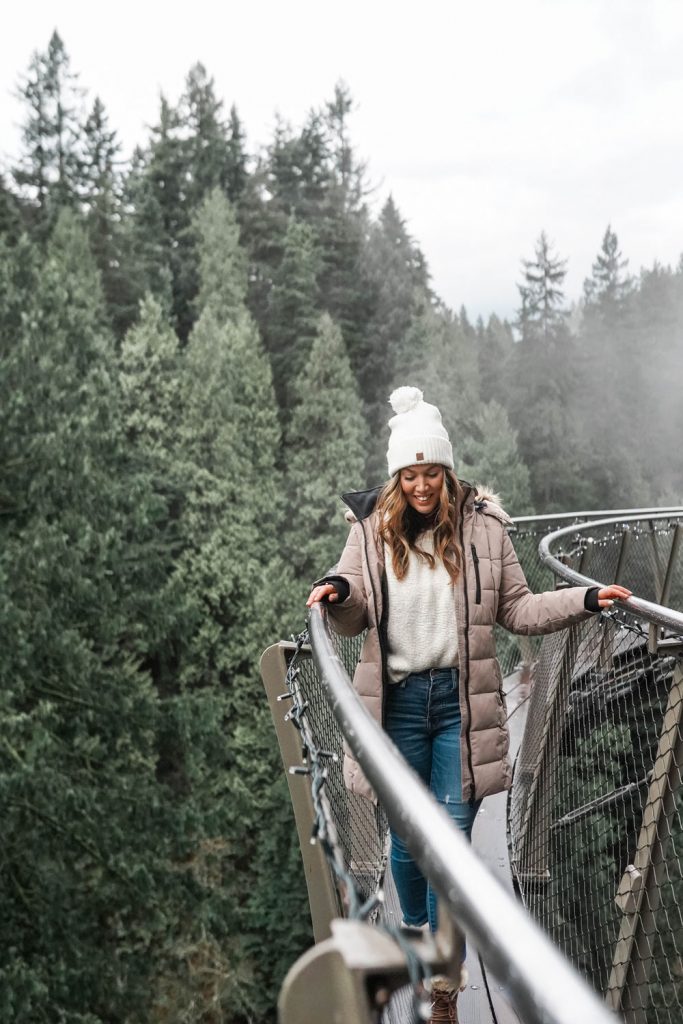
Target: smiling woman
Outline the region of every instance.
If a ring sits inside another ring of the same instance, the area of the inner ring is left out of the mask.
[[[422,514],[427,514],[434,511],[437,505],[443,484],[444,472],[443,467],[433,464],[423,467],[417,464],[400,470],[400,480],[401,488],[409,505]]]
[[[356,519],[336,571],[316,583],[307,604],[326,601],[337,632],[350,636],[368,630],[353,683],[364,703],[461,830],[469,837],[482,797],[510,788],[509,744],[501,671],[495,656],[494,623],[518,633],[542,635],[580,621],[631,592],[619,587],[570,588],[541,594],[531,594],[507,531],[511,520],[493,497],[456,477],[452,447],[437,408],[425,402],[420,389],[403,387],[393,393],[390,400],[396,414],[389,422],[391,434],[387,456],[390,479],[382,488],[344,496]],[[437,901],[398,833],[392,831],[391,866],[406,926],[437,928]],[[459,980],[446,980],[434,991],[432,1021],[453,1020]],[[345,756],[344,781],[356,793],[375,798],[357,762]]]

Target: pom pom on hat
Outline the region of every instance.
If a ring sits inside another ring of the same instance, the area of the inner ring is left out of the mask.
[[[402,386],[393,391],[389,400],[396,414],[389,422],[391,433],[387,455],[388,468],[390,476],[402,468],[413,465],[436,463],[454,469],[454,464],[452,447],[437,407],[423,401],[423,391],[416,387]]]
[[[394,390],[390,396],[389,401],[395,413],[399,414],[406,413],[415,408],[423,399],[423,393],[418,387],[402,386]]]

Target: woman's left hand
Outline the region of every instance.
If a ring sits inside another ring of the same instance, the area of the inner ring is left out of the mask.
[[[632,592],[628,589],[616,584],[611,585],[598,590],[598,602],[601,608],[607,608],[611,606],[615,600],[625,600],[632,596]]]

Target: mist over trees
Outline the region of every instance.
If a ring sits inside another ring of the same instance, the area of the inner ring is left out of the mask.
[[[205,67],[192,67],[176,104],[164,97],[146,143],[126,160],[101,100],[87,98],[57,32],[18,83],[24,107],[21,153],[0,175],[0,632],[0,800],[3,810],[0,1018],[22,1024],[273,1020],[276,994],[285,970],[310,941],[307,900],[287,793],[258,672],[261,650],[304,625],[302,601],[310,582],[336,560],[347,530],[338,494],[384,480],[389,392],[398,384],[415,384],[442,410],[463,478],[496,488],[511,514],[654,504],[683,499],[683,466],[677,454],[683,415],[678,393],[683,367],[683,264],[630,273],[613,225],[603,233],[579,308],[570,311],[563,289],[566,264],[543,232],[521,268],[519,314],[512,325],[492,314],[486,323],[447,309],[431,287],[427,262],[391,196],[375,214],[363,164],[350,142],[351,97],[343,84],[297,128],[281,122],[264,150],[250,153],[237,109],[226,110]]]

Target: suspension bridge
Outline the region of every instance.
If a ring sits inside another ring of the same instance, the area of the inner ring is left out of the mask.
[[[457,1007],[465,1024],[601,1024],[620,1019],[630,1024],[679,1024],[683,1019],[683,546],[683,507],[519,518],[510,534],[532,591],[558,586],[621,583],[633,591],[633,598],[566,630],[541,639],[519,638],[501,631],[498,643],[514,766],[512,791],[485,799],[469,846],[361,705],[350,683],[363,639],[337,636],[319,605],[312,610],[308,629],[296,641],[276,643],[263,654],[262,673],[288,778],[307,882],[315,944],[290,970],[279,999],[281,1024],[333,1021],[402,1024],[424,1017],[424,982],[434,973],[457,973],[466,933],[468,980]],[[388,823],[400,832],[440,899],[440,926],[435,937],[403,928],[388,865]],[[345,745],[354,753],[379,798],[377,806],[345,790],[340,763]]]

